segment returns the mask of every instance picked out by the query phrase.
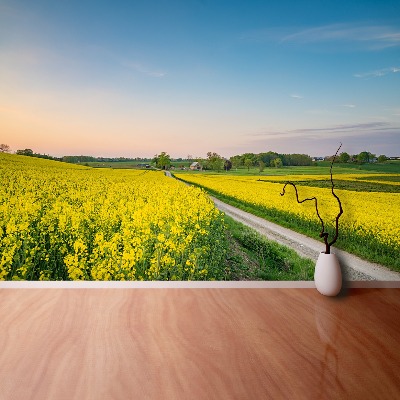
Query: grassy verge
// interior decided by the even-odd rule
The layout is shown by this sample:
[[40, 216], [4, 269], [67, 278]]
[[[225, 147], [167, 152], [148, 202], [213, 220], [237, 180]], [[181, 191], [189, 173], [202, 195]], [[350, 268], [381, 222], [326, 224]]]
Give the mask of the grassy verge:
[[[249, 168], [242, 166], [226, 171], [222, 169], [221, 171], [211, 170], [196, 171], [188, 170], [180, 170], [179, 174], [218, 174], [232, 176], [278, 176], [299, 175], [329, 175], [330, 171], [331, 162], [325, 161], [315, 163], [311, 166], [285, 166], [281, 168], [269, 167], [265, 167], [261, 173], [259, 168], [253, 166]], [[341, 163], [334, 163], [334, 172], [335, 176], [342, 174], [358, 174], [362, 173], [374, 175], [374, 174], [391, 173], [400, 173], [400, 160], [390, 161], [382, 163], [361, 164]]]
[[[391, 161], [386, 161], [382, 163], [373, 163], [359, 164], [347, 163], [345, 164], [335, 163], [335, 174], [339, 173], [338, 172], [338, 168], [343, 169], [353, 170], [355, 172], [360, 172], [385, 173], [400, 173], [400, 160], [389, 160]], [[326, 167], [330, 166], [330, 161], [317, 162], [317, 165], [321, 167]]]
[[[356, 255], [362, 258], [385, 266], [394, 271], [400, 272], [400, 259], [398, 256], [400, 250], [398, 246], [392, 246], [383, 244], [374, 237], [362, 235], [355, 231], [347, 230], [340, 230], [338, 240], [335, 247]], [[220, 193], [199, 185], [194, 185], [201, 187], [208, 193], [226, 203], [253, 214], [313, 238], [319, 240], [319, 234], [321, 227], [317, 222], [304, 220], [293, 214], [288, 213], [272, 208], [268, 208], [248, 203]], [[321, 251], [324, 251], [324, 245], [321, 240]], [[330, 237], [334, 236], [331, 232]]]
[[227, 254], [225, 269], [226, 280], [275, 280], [279, 281], [288, 280], [296, 281], [301, 280], [313, 280], [314, 268], [314, 261], [300, 257], [294, 250], [267, 239], [255, 231], [225, 215], [225, 223], [227, 227], [227, 235], [229, 250]]

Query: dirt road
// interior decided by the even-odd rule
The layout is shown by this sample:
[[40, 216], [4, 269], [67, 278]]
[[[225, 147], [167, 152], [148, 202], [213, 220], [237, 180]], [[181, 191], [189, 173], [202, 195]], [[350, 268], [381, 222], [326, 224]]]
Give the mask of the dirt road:
[[[299, 255], [316, 261], [320, 252], [324, 250], [324, 246], [323, 242], [308, 237], [278, 225], [229, 205], [211, 196], [217, 208], [232, 218], [255, 230], [269, 239], [294, 249]], [[342, 269], [343, 279], [346, 281], [365, 281], [369, 280], [388, 281], [400, 281], [400, 273], [394, 272], [380, 265], [366, 261], [354, 255], [338, 249], [332, 248], [332, 252], [338, 256]], [[172, 177], [170, 173], [166, 171], [166, 175]]]
[[[234, 219], [252, 228], [269, 239], [292, 248], [300, 255], [316, 261], [320, 252], [324, 250], [324, 244], [320, 241], [308, 237], [273, 223], [229, 205], [213, 197], [211, 197], [218, 209]], [[360, 281], [361, 280], [400, 281], [400, 273], [391, 271], [384, 267], [364, 260], [347, 252], [333, 248], [332, 252], [338, 256], [342, 269], [343, 279], [347, 281], [354, 280]]]

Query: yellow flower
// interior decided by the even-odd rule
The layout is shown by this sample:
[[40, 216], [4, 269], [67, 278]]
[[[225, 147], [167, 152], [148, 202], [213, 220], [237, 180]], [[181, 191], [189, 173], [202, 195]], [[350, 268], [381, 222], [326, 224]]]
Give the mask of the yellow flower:
[[[228, 196], [233, 197], [245, 202], [270, 209], [274, 209], [296, 215], [306, 220], [319, 222], [313, 202], [308, 202], [300, 204], [296, 202], [294, 191], [288, 188], [287, 193], [284, 197], [280, 196], [283, 186], [282, 181], [286, 178], [281, 176], [273, 177], [268, 177], [268, 180], [276, 180], [277, 183], [259, 181], [259, 176], [244, 176], [197, 174], [177, 174], [178, 177], [188, 182], [194, 183]], [[344, 212], [340, 220], [341, 229], [355, 231], [364, 236], [372, 236], [384, 244], [400, 246], [400, 227], [398, 213], [400, 206], [400, 194], [383, 192], [358, 192], [336, 189], [335, 191], [341, 200]], [[329, 188], [298, 186], [300, 198], [317, 197], [320, 213], [327, 226], [333, 227], [338, 210], [338, 205]], [[340, 174], [340, 180], [359, 180], [399, 185], [399, 174], [380, 174], [388, 180], [375, 180], [379, 175], [363, 174]], [[326, 179], [327, 176], [305, 175], [290, 176], [291, 181], [317, 180]]]

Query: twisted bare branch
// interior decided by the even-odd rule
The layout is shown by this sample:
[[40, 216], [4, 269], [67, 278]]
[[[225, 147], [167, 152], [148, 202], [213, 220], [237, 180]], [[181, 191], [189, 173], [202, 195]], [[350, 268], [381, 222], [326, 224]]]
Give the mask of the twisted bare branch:
[[[334, 185], [333, 181], [332, 170], [333, 164], [341, 147], [342, 147], [342, 143], [340, 143], [340, 145], [335, 154], [332, 161], [330, 169], [330, 178], [332, 187], [331, 188], [332, 195], [337, 199], [339, 206], [339, 212], [337, 216], [336, 215], [335, 228], [335, 235], [331, 242], [329, 243], [328, 244], [329, 248], [335, 243], [338, 237], [339, 227], [339, 219], [342, 214], [343, 214], [343, 210], [341, 202], [339, 198], [334, 192]], [[326, 253], [329, 254], [329, 253], [330, 252]]]
[[339, 212], [336, 218], [335, 225], [335, 235], [331, 242], [328, 242], [329, 233], [325, 231], [325, 227], [324, 222], [320, 215], [318, 208], [318, 201], [316, 197], [307, 198], [302, 200], [299, 199], [297, 187], [294, 183], [290, 181], [286, 182], [282, 190], [281, 196], [285, 195], [285, 189], [288, 184], [294, 187], [296, 196], [297, 203], [301, 204], [306, 201], [314, 201], [317, 215], [321, 223], [321, 231], [319, 235], [324, 241], [326, 249], [325, 252], [326, 254], [330, 254], [330, 247], [337, 241], [339, 229], [339, 217], [343, 214], [343, 210], [341, 202], [339, 198], [334, 191], [334, 185], [332, 171], [333, 164], [342, 145], [342, 142], [333, 157], [330, 169], [331, 191], [333, 196], [337, 199], [339, 206]]
[[328, 241], [327, 243], [328, 237], [328, 233], [323, 231], [325, 231], [325, 229], [324, 222], [319, 213], [318, 206], [318, 201], [316, 197], [307, 198], [302, 200], [299, 200], [298, 192], [296, 186], [293, 182], [289, 181], [287, 182], [286, 182], [283, 188], [281, 195], [282, 197], [285, 193], [285, 189], [287, 185], [290, 185], [294, 187], [296, 196], [297, 203], [301, 204], [301, 203], [314, 200], [315, 204], [315, 207], [317, 215], [321, 223], [321, 231], [319, 235], [323, 239], [326, 246], [327, 251], [329, 247]]

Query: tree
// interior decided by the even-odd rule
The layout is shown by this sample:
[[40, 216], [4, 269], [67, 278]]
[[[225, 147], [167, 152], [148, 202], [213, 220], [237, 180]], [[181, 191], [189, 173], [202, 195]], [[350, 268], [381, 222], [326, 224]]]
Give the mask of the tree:
[[153, 159], [152, 162], [156, 164], [157, 168], [163, 169], [167, 169], [170, 167], [171, 163], [170, 155], [165, 152], [163, 152], [159, 155], [156, 154]]
[[9, 145], [3, 143], [1, 144], [0, 145], [0, 153], [9, 153], [11, 150]]
[[277, 168], [281, 168], [283, 166], [283, 162], [282, 162], [281, 158], [277, 157], [279, 158], [274, 159], [273, 162], [274, 166]]
[[278, 155], [276, 152], [272, 152], [270, 151], [266, 153], [261, 153], [260, 152], [259, 157], [265, 164], [266, 165], [270, 166], [272, 161], [279, 156]]
[[244, 165], [247, 167], [248, 171], [253, 164], [253, 162], [251, 158], [246, 158], [244, 161]]
[[22, 150], [18, 150], [17, 149], [16, 154], [20, 155], [33, 156], [34, 153], [32, 149], [26, 149]]
[[260, 173], [264, 171], [265, 167], [265, 163], [261, 160], [260, 162], [259, 160], [259, 171]]
[[346, 152], [342, 152], [339, 156], [338, 161], [341, 163], [345, 163], [349, 162], [350, 158], [350, 155]]
[[250, 159], [252, 163], [252, 165], [255, 165], [258, 160], [258, 156], [256, 154], [252, 153], [245, 153], [240, 156], [240, 157], [242, 161], [242, 164], [245, 165], [245, 161], [246, 159]]
[[218, 154], [214, 152], [208, 152], [207, 155], [207, 167], [213, 170], [219, 171], [223, 168], [224, 164], [224, 161], [222, 157]]
[[278, 155], [277, 159], [278, 158], [282, 159], [282, 164], [288, 166], [307, 166], [312, 165], [312, 160], [310, 156], [303, 154], [299, 154], [296, 153], [292, 154], [284, 154]]
[[380, 155], [378, 158], [378, 162], [380, 163], [384, 162], [388, 160], [388, 157], [385, 155]]
[[357, 155], [357, 162], [361, 163], [368, 163], [372, 162], [375, 157], [375, 155], [369, 152], [365, 151], [363, 151]]
[[114, 161], [118, 160], [116, 159], [101, 160], [92, 156], [87, 156], [81, 155], [79, 156], [63, 156], [62, 159], [63, 162], [72, 163], [80, 163], [95, 162], [97, 161], [102, 162]]
[[229, 171], [232, 167], [232, 162], [229, 160], [225, 160], [224, 165], [224, 169], [225, 171]]
[[242, 163], [241, 156], [238, 155], [230, 157], [230, 160], [232, 164], [232, 167], [236, 169], [241, 165], [242, 165]]

